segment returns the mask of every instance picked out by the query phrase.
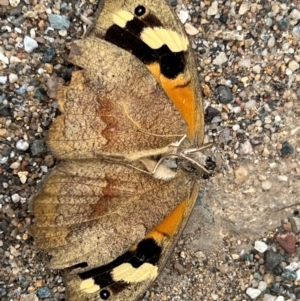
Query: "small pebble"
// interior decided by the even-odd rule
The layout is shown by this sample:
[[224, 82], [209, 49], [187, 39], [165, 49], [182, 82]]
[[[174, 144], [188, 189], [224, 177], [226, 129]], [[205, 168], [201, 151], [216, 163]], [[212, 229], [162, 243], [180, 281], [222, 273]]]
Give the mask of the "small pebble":
[[18, 176], [22, 184], [25, 184], [27, 181], [28, 171], [20, 171], [19, 173], [18, 171]]
[[53, 61], [56, 56], [56, 52], [54, 48], [52, 47], [48, 47], [44, 53], [43, 58], [43, 62], [47, 63], [51, 63]]
[[263, 181], [261, 187], [262, 185], [262, 189], [266, 191], [271, 189], [272, 187], [272, 182], [271, 182], [267, 180], [265, 181]]
[[218, 1], [213, 1], [210, 7], [208, 8], [207, 13], [208, 16], [212, 16], [217, 14], [218, 12]]
[[247, 169], [243, 166], [240, 166], [239, 168], [235, 170], [235, 182], [238, 186], [239, 185], [243, 183], [247, 180], [249, 174]]
[[223, 274], [224, 274], [228, 273], [229, 269], [228, 264], [222, 264], [219, 268], [220, 272]]
[[249, 10], [251, 6], [251, 2], [245, 1], [244, 0], [240, 6], [238, 13], [239, 15], [243, 15], [244, 14]]
[[64, 29], [68, 29], [70, 26], [70, 22], [65, 15], [60, 15], [52, 14], [49, 16], [50, 26], [54, 29], [60, 30]]
[[39, 298], [46, 299], [44, 298], [49, 298], [52, 294], [51, 290], [47, 287], [39, 287], [37, 290], [37, 294]]
[[300, 231], [300, 218], [295, 216], [289, 218], [289, 222], [291, 223], [292, 230], [294, 234], [298, 234]]
[[19, 5], [20, 1], [21, 0], [9, 0], [10, 5], [13, 7], [17, 7]]
[[225, 52], [220, 52], [222, 53], [219, 53], [213, 61], [212, 63], [215, 65], [218, 65], [219, 66], [227, 62], [227, 60], [228, 60], [226, 55]]
[[190, 16], [188, 12], [185, 10], [180, 10], [179, 14], [178, 16], [182, 24], [185, 24], [187, 20], [188, 20]]
[[261, 241], [255, 241], [254, 246], [254, 250], [255, 248], [258, 252], [263, 253], [267, 250], [268, 247], [267, 244]]
[[11, 197], [12, 201], [15, 203], [21, 202], [20, 201], [21, 198], [19, 194], [13, 194]]
[[9, 76], [9, 82], [12, 83], [13, 83], [17, 82], [18, 78], [18, 75], [14, 73], [10, 73]]
[[240, 145], [240, 154], [243, 155], [247, 155], [253, 153], [253, 148], [250, 141], [248, 140], [245, 141], [245, 142]]
[[229, 87], [223, 85], [219, 85], [221, 86], [218, 86], [215, 92], [219, 102], [223, 104], [229, 104], [232, 100], [233, 102], [233, 95]]
[[262, 292], [266, 290], [267, 286], [267, 283], [263, 281], [260, 281], [258, 285], [258, 289]]
[[1, 84], [5, 85], [7, 83], [7, 79], [8, 79], [6, 75], [2, 76], [0, 76], [0, 84]]
[[289, 281], [293, 281], [297, 279], [297, 273], [294, 271], [287, 270], [285, 271], [281, 274], [281, 277], [285, 280]]
[[294, 234], [292, 233], [286, 232], [282, 232], [284, 233], [278, 233], [275, 238], [276, 241], [286, 252], [291, 254], [295, 252], [296, 244], [296, 238]]
[[298, 69], [299, 69], [299, 64], [294, 60], [293, 59], [290, 63], [289, 61], [288, 68], [293, 72]]
[[[265, 254], [265, 264], [266, 270], [271, 271], [283, 261], [283, 256], [282, 258], [281, 254], [271, 251], [267, 251], [263, 254]], [[267, 283], [268, 285], [269, 283], [269, 282], [265, 280]]]
[[29, 143], [27, 141], [23, 140], [19, 140], [16, 144], [16, 147], [18, 150], [25, 151], [29, 148]]
[[282, 31], [284, 31], [288, 29], [289, 23], [290, 22], [288, 17], [285, 17], [277, 21], [278, 29]]
[[296, 9], [293, 9], [290, 14], [289, 16], [293, 19], [298, 20], [300, 19], [300, 11]]
[[276, 296], [274, 296], [270, 294], [264, 294], [263, 299], [263, 301], [275, 301], [276, 300]]
[[256, 299], [261, 293], [262, 292], [258, 289], [253, 288], [249, 287], [248, 289], [247, 287], [246, 294], [252, 299]]
[[24, 48], [27, 53], [31, 53], [34, 49], [38, 48], [38, 44], [35, 40], [28, 36], [25, 36], [24, 41]]
[[282, 145], [281, 152], [282, 156], [286, 156], [287, 155], [292, 154], [294, 153], [294, 149], [290, 144], [288, 141], [285, 141]]

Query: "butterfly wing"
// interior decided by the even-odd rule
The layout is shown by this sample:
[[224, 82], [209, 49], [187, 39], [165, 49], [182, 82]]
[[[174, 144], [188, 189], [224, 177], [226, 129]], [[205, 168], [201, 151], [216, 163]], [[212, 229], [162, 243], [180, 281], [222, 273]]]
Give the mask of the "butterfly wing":
[[182, 26], [169, 5], [163, 0], [151, 0], [147, 1], [131, 0], [109, 0], [104, 2], [103, 6], [95, 26], [89, 34], [102, 38], [130, 52], [142, 61], [149, 69], [160, 84], [175, 106], [189, 127], [187, 133], [192, 143], [201, 144], [203, 140], [203, 131], [204, 125], [203, 110], [201, 102], [202, 97], [193, 54], [191, 50], [190, 44]]
[[66, 277], [66, 283], [69, 294], [68, 296], [70, 301], [97, 301], [101, 300], [120, 301], [126, 300], [130, 301], [137, 300], [145, 291], [154, 280], [163, 268], [178, 239], [184, 228], [197, 198], [199, 190], [199, 186], [195, 184], [190, 192], [191, 194], [183, 201], [160, 223], [142, 240], [135, 246], [123, 254], [107, 264], [79, 274], [72, 274], [68, 273]]
[[127, 52], [103, 40], [94, 37], [90, 37], [83, 40], [77, 41], [72, 45], [70, 57], [71, 62], [81, 67], [82, 71], [73, 72], [71, 85], [61, 88], [58, 94], [59, 108], [62, 113], [55, 121], [49, 131], [47, 139], [51, 150], [61, 159], [79, 159], [98, 158], [102, 155], [120, 155], [145, 151], [166, 146], [183, 136], [187, 130], [187, 126], [174, 106], [166, 96], [164, 92], [142, 63]]

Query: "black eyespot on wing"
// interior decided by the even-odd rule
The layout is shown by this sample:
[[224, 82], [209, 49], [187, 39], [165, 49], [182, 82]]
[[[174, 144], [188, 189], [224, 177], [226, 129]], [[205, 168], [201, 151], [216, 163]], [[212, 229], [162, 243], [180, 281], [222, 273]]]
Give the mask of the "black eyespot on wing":
[[166, 77], [170, 79], [175, 79], [180, 73], [184, 72], [185, 66], [185, 61], [184, 52], [180, 52], [174, 53], [170, 51], [168, 47], [164, 45], [156, 52], [165, 54], [161, 56], [160, 65], [161, 69], [161, 73]]
[[108, 299], [110, 296], [110, 292], [108, 290], [104, 289], [105, 290], [101, 290], [100, 293], [100, 298], [103, 300], [108, 300]]
[[140, 5], [138, 5], [135, 9], [134, 11], [135, 15], [139, 17], [143, 16], [146, 12], [146, 8], [144, 6]]
[[[154, 265], [157, 264], [158, 261], [160, 257], [162, 251], [161, 247], [157, 245], [155, 241], [152, 239], [144, 239], [139, 243], [136, 251], [135, 256], [139, 261], [143, 263], [146, 262], [150, 263]], [[132, 263], [133, 267], [139, 267], [141, 264], [134, 266]]]

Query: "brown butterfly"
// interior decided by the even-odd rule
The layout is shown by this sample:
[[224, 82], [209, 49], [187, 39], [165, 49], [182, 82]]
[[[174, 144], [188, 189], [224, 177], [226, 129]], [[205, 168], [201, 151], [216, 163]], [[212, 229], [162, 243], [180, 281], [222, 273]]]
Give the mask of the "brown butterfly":
[[66, 270], [65, 279], [69, 301], [111, 300], [126, 301], [135, 300], [142, 295], [163, 268], [187, 221], [197, 198], [200, 184], [195, 173], [191, 173], [186, 167], [180, 168], [180, 158], [186, 158], [185, 148], [202, 147], [204, 126], [202, 99], [198, 81], [196, 68], [188, 40], [181, 25], [166, 2], [159, 0], [105, 0], [95, 25], [82, 40], [73, 43], [70, 54], [70, 61], [83, 69], [73, 73], [70, 85], [62, 88], [58, 91], [59, 108], [62, 114], [56, 119], [48, 133], [47, 141], [52, 151], [60, 161], [34, 200], [33, 207], [36, 223], [31, 229], [38, 248], [45, 250], [52, 256], [50, 267]]

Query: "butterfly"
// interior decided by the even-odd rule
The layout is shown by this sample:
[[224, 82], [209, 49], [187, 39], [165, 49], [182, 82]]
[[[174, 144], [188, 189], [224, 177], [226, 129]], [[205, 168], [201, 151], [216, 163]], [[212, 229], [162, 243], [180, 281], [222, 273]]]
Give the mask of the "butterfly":
[[[202, 97], [193, 56], [188, 39], [180, 23], [167, 3], [161, 0], [106, 0], [102, 4], [96, 23], [87, 33], [85, 38], [72, 44], [69, 58], [72, 63], [82, 69], [73, 72], [70, 84], [59, 89], [57, 95], [61, 115], [56, 118], [47, 135], [46, 140], [53, 154], [59, 159], [59, 163], [46, 180], [33, 201], [32, 210], [36, 220], [31, 229], [37, 248], [47, 251], [52, 257], [50, 267], [65, 270], [64, 280], [70, 301], [90, 301], [94, 300], [131, 301], [141, 296], [162, 270], [188, 220], [197, 198], [200, 185], [196, 175], [185, 165], [186, 152], [177, 151], [202, 147], [204, 132]], [[189, 156], [188, 162], [194, 162], [193, 155]]]

